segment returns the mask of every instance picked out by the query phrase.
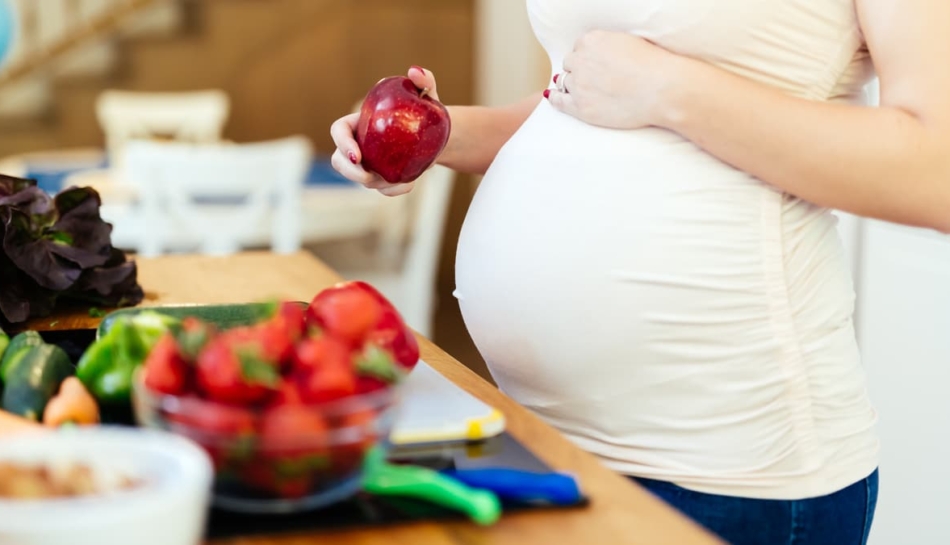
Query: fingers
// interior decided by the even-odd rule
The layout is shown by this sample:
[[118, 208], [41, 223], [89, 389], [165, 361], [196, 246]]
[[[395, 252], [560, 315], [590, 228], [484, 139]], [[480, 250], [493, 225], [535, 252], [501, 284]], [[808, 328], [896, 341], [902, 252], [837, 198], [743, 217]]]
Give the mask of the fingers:
[[436, 100], [439, 100], [436, 81], [432, 72], [418, 66], [414, 65], [409, 70], [407, 75], [412, 82], [420, 89], [428, 89], [427, 93]]
[[354, 164], [350, 159], [344, 156], [344, 152], [341, 148], [337, 148], [331, 157], [331, 164], [335, 170], [348, 179], [365, 186], [375, 189], [378, 187], [372, 187], [380, 182], [385, 183], [379, 176], [374, 173], [366, 171], [363, 167], [358, 164]]
[[339, 119], [332, 124], [330, 130], [331, 136], [337, 148], [350, 162], [355, 164], [360, 162], [361, 158], [361, 154], [357, 143], [354, 136], [359, 117], [359, 113], [352, 113]]
[[557, 90], [548, 89], [544, 91], [546, 97], [554, 108], [565, 113], [577, 117], [578, 112], [575, 99], [571, 94]]
[[412, 190], [414, 183], [402, 183], [392, 184], [386, 181], [376, 174], [366, 170], [358, 164], [354, 164], [345, 158], [341, 149], [337, 149], [331, 157], [331, 165], [342, 175], [348, 179], [360, 184], [369, 189], [377, 190], [382, 194], [388, 196], [397, 196], [405, 194]]
[[387, 184], [387, 187], [382, 188], [378, 188], [378, 191], [382, 194], [391, 197], [401, 196], [410, 192], [413, 188], [415, 182], [407, 182], [409, 183]]
[[570, 72], [576, 70], [577, 58], [578, 56], [576, 52], [572, 52], [565, 56], [562, 62], [562, 70], [566, 72]]
[[552, 79], [552, 83], [555, 85], [555, 89], [559, 92], [564, 93], [570, 93], [570, 89], [568, 81], [570, 79], [571, 73], [566, 71], [555, 74]]
[[359, 118], [359, 113], [353, 113], [339, 119], [331, 125], [331, 136], [337, 148], [331, 156], [331, 164], [335, 170], [348, 179], [372, 189], [379, 189], [390, 185], [377, 175], [364, 169], [361, 165], [362, 155], [354, 136], [355, 129]]

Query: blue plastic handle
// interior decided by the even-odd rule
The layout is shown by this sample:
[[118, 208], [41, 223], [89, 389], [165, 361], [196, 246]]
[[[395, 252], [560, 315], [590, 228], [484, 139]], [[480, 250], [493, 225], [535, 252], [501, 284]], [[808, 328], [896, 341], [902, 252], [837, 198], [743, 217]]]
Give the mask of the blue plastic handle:
[[445, 470], [444, 473], [471, 487], [489, 490], [495, 493], [500, 499], [521, 502], [544, 502], [555, 505], [575, 505], [583, 499], [577, 483], [573, 477], [559, 473], [541, 473], [501, 468], [480, 468], [476, 469]]

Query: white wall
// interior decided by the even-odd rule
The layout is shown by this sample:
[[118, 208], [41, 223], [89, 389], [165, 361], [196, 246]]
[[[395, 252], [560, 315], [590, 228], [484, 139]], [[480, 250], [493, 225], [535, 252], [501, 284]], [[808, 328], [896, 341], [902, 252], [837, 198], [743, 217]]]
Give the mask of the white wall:
[[870, 541], [871, 545], [918, 544], [950, 544], [950, 527], [946, 519], [950, 510], [950, 404], [950, 238], [930, 231], [865, 220], [861, 265], [858, 318], [861, 330], [861, 345], [872, 400], [879, 413], [879, 428], [882, 439], [881, 466], [881, 488], [878, 510]]
[[526, 3], [522, 0], [479, 0], [476, 5], [476, 42], [477, 46], [476, 85], [476, 99], [479, 104], [490, 105], [500, 105], [513, 102], [546, 87], [550, 72], [550, 64], [546, 54], [537, 41], [531, 29], [526, 10]]

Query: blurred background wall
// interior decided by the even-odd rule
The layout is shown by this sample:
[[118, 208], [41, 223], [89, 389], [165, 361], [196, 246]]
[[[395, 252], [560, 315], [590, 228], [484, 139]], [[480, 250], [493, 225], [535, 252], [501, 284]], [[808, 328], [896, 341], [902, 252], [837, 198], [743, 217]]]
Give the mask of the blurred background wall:
[[[432, 69], [438, 77], [441, 99], [448, 104], [503, 104], [545, 87], [550, 71], [546, 57], [531, 33], [523, 2], [505, 0], [116, 0], [5, 0], [19, 24], [0, 69], [0, 159], [21, 154], [62, 152], [65, 156], [103, 148], [105, 137], [96, 116], [96, 100], [107, 90], [166, 92], [220, 89], [230, 98], [230, 111], [222, 136], [229, 141], [250, 142], [298, 134], [308, 136], [318, 154], [329, 154], [333, 148], [328, 129], [333, 120], [351, 110], [373, 84], [385, 75], [404, 74], [412, 63]], [[455, 244], [464, 215], [478, 180], [470, 176], [458, 176], [448, 206], [437, 279], [438, 299], [432, 337], [449, 351], [487, 377], [481, 360], [467, 336], [453, 296]]]

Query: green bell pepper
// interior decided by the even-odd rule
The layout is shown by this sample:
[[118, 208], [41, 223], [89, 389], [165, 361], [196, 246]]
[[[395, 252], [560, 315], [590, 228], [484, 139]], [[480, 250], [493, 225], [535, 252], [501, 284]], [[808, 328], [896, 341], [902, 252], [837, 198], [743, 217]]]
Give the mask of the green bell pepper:
[[123, 316], [116, 319], [105, 335], [99, 338], [84, 352], [77, 365], [77, 376], [96, 399], [104, 403], [117, 404], [127, 403], [131, 400], [132, 378], [136, 369], [143, 364], [151, 350], [164, 333], [178, 327], [180, 320], [155, 312], [147, 311], [130, 316]]

